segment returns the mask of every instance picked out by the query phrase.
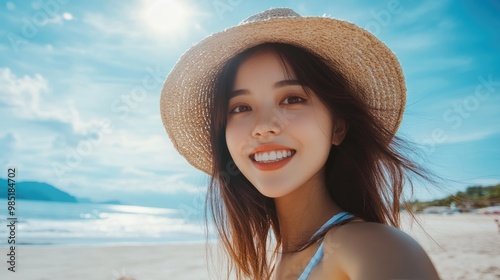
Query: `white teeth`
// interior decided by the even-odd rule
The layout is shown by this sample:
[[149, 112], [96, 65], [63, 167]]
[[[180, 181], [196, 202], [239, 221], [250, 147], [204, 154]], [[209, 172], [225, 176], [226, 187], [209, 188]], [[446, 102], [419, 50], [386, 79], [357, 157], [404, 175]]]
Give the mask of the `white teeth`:
[[254, 154], [254, 160], [258, 162], [267, 162], [278, 161], [292, 155], [292, 151], [288, 150], [288, 151], [283, 150], [281, 151], [275, 151], [258, 153]]
[[264, 161], [268, 161], [269, 159], [269, 154], [268, 153], [264, 153], [262, 156], [262, 160]]
[[272, 160], [276, 160], [277, 156], [275, 151], [271, 151], [273, 152], [270, 152], [269, 156], [269, 160], [274, 161]]

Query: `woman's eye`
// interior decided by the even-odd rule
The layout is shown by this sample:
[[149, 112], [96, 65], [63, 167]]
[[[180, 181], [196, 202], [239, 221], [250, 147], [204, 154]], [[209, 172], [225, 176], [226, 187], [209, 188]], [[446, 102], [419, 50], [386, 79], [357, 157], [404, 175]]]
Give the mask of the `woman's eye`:
[[251, 110], [250, 109], [250, 107], [245, 105], [242, 105], [235, 107], [229, 112], [232, 113], [239, 113], [247, 111]]
[[288, 97], [282, 102], [286, 105], [294, 104], [299, 103], [305, 102], [305, 99], [298, 96], [290, 96]]

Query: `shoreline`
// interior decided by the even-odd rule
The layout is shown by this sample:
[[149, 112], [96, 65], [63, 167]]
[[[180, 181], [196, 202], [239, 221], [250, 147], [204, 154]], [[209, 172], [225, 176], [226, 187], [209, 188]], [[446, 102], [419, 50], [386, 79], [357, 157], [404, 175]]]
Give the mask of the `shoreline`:
[[[27, 243], [19, 243], [15, 245], [18, 248], [24, 247], [25, 248], [68, 248], [97, 247], [122, 247], [145, 246], [151, 246], [190, 245], [203, 245], [207, 242], [200, 240], [198, 241], [165, 241], [157, 242], [159, 241], [149, 242], [116, 242], [86, 243], [49, 243], [45, 244]], [[11, 244], [0, 244], [0, 248], [7, 248]]]
[[[130, 280], [133, 276], [135, 280], [174, 279], [190, 280], [217, 279], [214, 275], [210, 279], [209, 272], [221, 271], [223, 266], [212, 266], [219, 261], [206, 258], [206, 249], [213, 249], [216, 242], [206, 245], [204, 241], [169, 244], [144, 243], [140, 244], [90, 244], [18, 245], [16, 253], [16, 272], [7, 271], [6, 246], [0, 246], [0, 279], [44, 280], [70, 279], [76, 280], [91, 279]], [[415, 214], [424, 227], [424, 232], [416, 222], [410, 227], [408, 216], [402, 215], [402, 229], [420, 243], [431, 259], [443, 280], [466, 279], [500, 279], [500, 234], [494, 221], [495, 218], [500, 219], [499, 215], [460, 214], [452, 215], [425, 214]]]

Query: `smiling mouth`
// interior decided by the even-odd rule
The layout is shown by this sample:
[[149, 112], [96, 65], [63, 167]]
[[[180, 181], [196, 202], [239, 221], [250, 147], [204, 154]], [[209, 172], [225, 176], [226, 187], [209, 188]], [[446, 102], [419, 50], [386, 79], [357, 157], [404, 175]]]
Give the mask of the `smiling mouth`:
[[289, 158], [295, 154], [297, 152], [294, 150], [275, 150], [271, 151], [265, 152], [260, 152], [253, 154], [249, 156], [252, 161], [257, 163], [261, 163], [261, 164], [278, 162]]

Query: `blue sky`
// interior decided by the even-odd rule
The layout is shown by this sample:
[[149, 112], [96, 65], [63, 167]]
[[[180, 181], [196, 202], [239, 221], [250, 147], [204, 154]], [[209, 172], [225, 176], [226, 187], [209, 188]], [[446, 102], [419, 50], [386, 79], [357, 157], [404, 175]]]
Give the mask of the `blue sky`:
[[491, 185], [500, 182], [500, 36], [499, 3], [495, 1], [402, 1], [298, 1], [196, 0], [176, 1], [171, 0], [107, 1], [46, 0], [42, 1], [0, 1], [0, 165], [5, 173], [8, 165], [18, 168], [18, 180], [34, 180], [48, 182], [79, 197], [87, 197], [97, 200], [120, 199], [126, 202], [161, 206], [176, 201], [196, 201], [208, 180], [204, 174], [192, 167], [175, 151], [162, 126], [159, 114], [159, 94], [164, 79], [181, 54], [193, 44], [212, 33], [236, 25], [246, 17], [271, 7], [289, 7], [306, 16], [329, 16], [350, 21], [374, 33], [396, 53], [402, 65], [408, 86], [407, 108], [399, 134], [419, 144], [424, 158], [424, 165], [446, 179], [445, 189], [424, 190], [417, 186], [416, 197], [422, 199], [442, 196], [475, 184]]

